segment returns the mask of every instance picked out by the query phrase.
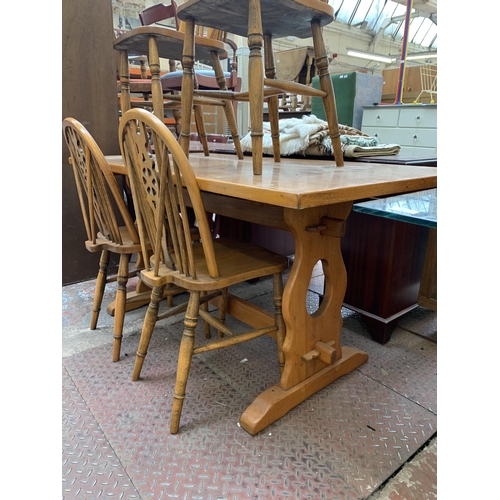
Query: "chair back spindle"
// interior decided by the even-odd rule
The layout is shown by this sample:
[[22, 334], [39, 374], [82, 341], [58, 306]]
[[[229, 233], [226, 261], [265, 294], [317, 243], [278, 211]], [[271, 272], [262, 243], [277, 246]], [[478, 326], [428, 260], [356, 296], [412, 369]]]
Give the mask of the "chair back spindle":
[[[189, 163], [178, 142], [169, 130], [153, 115], [142, 109], [133, 109], [124, 114], [120, 123], [120, 144], [131, 184], [141, 242], [147, 240], [151, 242], [153, 254], [148, 264], [157, 276], [162, 263], [171, 269], [186, 276], [196, 279], [197, 273], [194, 255], [196, 245], [201, 245], [204, 257], [204, 263], [211, 277], [216, 278], [219, 274], [215, 257], [212, 238], [196, 178]], [[201, 242], [193, 241], [188, 215], [188, 205], [192, 206], [197, 222]], [[147, 151], [150, 138], [153, 142], [156, 154], [154, 157]]]
[[139, 243], [139, 237], [125, 203], [122, 192], [109, 166], [100, 149], [93, 138], [80, 123], [72, 118], [68, 118], [63, 121], [63, 132], [70, 154], [70, 161], [72, 165], [83, 218], [88, 240], [95, 244], [98, 237], [98, 231], [107, 239], [118, 244], [123, 244], [116, 215], [116, 210], [120, 214], [134, 243]]

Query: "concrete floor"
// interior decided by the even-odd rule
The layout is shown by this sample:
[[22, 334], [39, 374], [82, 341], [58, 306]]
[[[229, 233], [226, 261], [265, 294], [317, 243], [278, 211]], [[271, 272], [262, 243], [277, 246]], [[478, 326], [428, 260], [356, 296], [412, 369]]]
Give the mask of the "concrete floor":
[[[181, 317], [158, 322], [140, 380], [132, 383], [130, 376], [145, 308], [127, 313], [121, 359], [117, 364], [111, 361], [113, 320], [104, 309], [114, 296], [115, 284], [107, 285], [103, 309], [96, 331], [89, 330], [94, 280], [62, 287], [62, 351], [63, 411], [62, 498], [67, 499], [121, 498], [128, 499], [165, 499], [169, 498], [223, 500], [291, 498], [298, 499], [328, 499], [425, 500], [437, 497], [437, 314], [421, 307], [413, 310], [401, 319], [389, 342], [382, 346], [372, 341], [360, 316], [344, 308], [342, 343], [368, 352], [370, 358], [364, 365], [320, 391], [253, 438], [238, 426], [238, 417], [258, 394], [277, 380], [275, 343], [267, 337], [227, 349], [198, 356], [193, 361], [179, 434], [172, 436], [168, 431], [177, 352], [182, 328]], [[271, 283], [266, 279], [257, 283], [240, 285], [233, 292], [266, 307], [272, 307]], [[318, 306], [322, 277], [320, 269], [312, 277], [307, 305], [310, 312]]]

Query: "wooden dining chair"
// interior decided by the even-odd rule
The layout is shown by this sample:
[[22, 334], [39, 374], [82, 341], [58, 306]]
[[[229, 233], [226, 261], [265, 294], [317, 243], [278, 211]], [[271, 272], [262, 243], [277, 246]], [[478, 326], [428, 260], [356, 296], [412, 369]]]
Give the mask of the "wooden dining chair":
[[[326, 2], [319, 0], [188, 0], [177, 8], [177, 17], [186, 23], [184, 79], [182, 93], [183, 99], [189, 101], [193, 97], [192, 54], [194, 47], [195, 26], [199, 24], [247, 38], [250, 51], [248, 67], [248, 92], [238, 92], [197, 91], [196, 95], [248, 101], [250, 110], [253, 173], [257, 175], [262, 174], [263, 110], [264, 99], [268, 104], [274, 160], [280, 161], [278, 97], [287, 93], [322, 98], [333, 146], [336, 166], [343, 166], [343, 160], [334, 91], [328, 69], [329, 64], [321, 28], [334, 20], [334, 9]], [[321, 89], [315, 89], [309, 86], [295, 82], [277, 80], [272, 44], [273, 38], [280, 38], [293, 35], [298, 38], [308, 38], [312, 36]], [[264, 61], [262, 57], [262, 46], [264, 46]], [[181, 123], [184, 118], [184, 110], [182, 110]]]
[[[140, 26], [122, 35], [114, 41], [114, 48], [120, 51], [120, 85], [122, 114], [131, 107], [130, 92], [151, 92], [152, 100], [151, 104], [155, 115], [163, 119], [165, 109], [170, 108], [175, 110], [182, 106], [181, 95], [176, 95], [177, 75], [169, 84], [167, 74], [176, 72], [170, 71], [165, 75], [160, 75], [160, 58], [184, 61], [183, 52], [184, 34], [181, 30], [155, 25]], [[186, 134], [181, 127], [179, 140], [187, 157], [189, 155], [189, 139], [191, 131], [191, 113], [194, 112], [197, 131], [204, 148], [204, 154], [208, 156], [209, 152], [203, 118], [203, 105], [219, 106], [223, 108], [238, 158], [244, 158], [239, 137], [233, 103], [222, 99], [198, 97], [189, 101], [189, 111], [186, 115]], [[212, 32], [213, 36], [195, 36], [196, 49], [192, 53], [199, 60], [211, 60], [214, 67], [215, 79], [219, 89], [226, 89], [227, 81], [224, 75], [220, 61], [228, 58], [227, 45]], [[128, 57], [131, 53], [148, 55], [151, 77], [149, 82], [130, 81]], [[159, 4], [162, 8], [158, 13], [154, 9], [142, 13], [141, 22], [165, 20], [165, 16], [175, 16], [175, 2], [170, 7]], [[170, 70], [174, 69], [171, 63]]]
[[[237, 47], [233, 40], [227, 39], [227, 33], [219, 30], [210, 29], [203, 26], [197, 25], [195, 29], [195, 36], [204, 37], [221, 41], [229, 45], [233, 51], [230, 73], [226, 71], [222, 73], [226, 82], [218, 83], [215, 70], [207, 70], [195, 69], [194, 74], [197, 88], [204, 89], [221, 89], [237, 91], [241, 90], [242, 81], [237, 72], [237, 57], [236, 53]], [[151, 6], [143, 10], [139, 15], [142, 25], [150, 25], [164, 21], [173, 18], [174, 24], [179, 32], [185, 32], [185, 23], [177, 18], [177, 4], [172, 0], [170, 5], [159, 3]], [[171, 90], [180, 91], [182, 87], [182, 71], [170, 71], [161, 76], [162, 86], [165, 91]]]
[[[288, 266], [287, 258], [255, 245], [228, 238], [212, 239], [198, 183], [187, 157], [169, 130], [152, 114], [140, 109], [133, 109], [124, 114], [119, 127], [120, 146], [132, 187], [141, 242], [152, 241], [152, 258], [140, 276], [153, 289], [150, 304], [144, 322], [132, 377], [133, 381], [139, 379], [148, 347], [156, 322], [167, 316], [158, 314], [158, 301], [165, 286], [173, 283], [189, 292], [189, 302], [166, 312], [170, 315], [185, 312], [184, 329], [180, 346], [170, 433], [177, 434], [193, 355], [234, 345], [267, 334], [276, 337], [280, 367], [284, 365], [283, 344], [285, 329], [281, 312], [282, 290], [282, 273]], [[248, 324], [254, 326], [244, 333], [234, 334], [225, 322], [228, 301], [235, 300], [228, 292], [228, 286], [273, 274], [275, 314], [266, 313], [265, 323], [255, 327], [255, 310], [246, 319]], [[199, 318], [218, 330], [218, 338], [205, 341], [195, 348], [195, 331]], [[190, 236], [187, 213], [188, 205], [194, 208], [201, 240], [193, 242]], [[155, 145], [156, 159], [151, 158], [147, 153], [150, 134]], [[218, 306], [218, 317], [208, 312], [208, 301]], [[210, 335], [209, 328], [204, 330], [206, 338]]]
[[[112, 354], [112, 360], [116, 362], [120, 357], [120, 353], [127, 295], [127, 286], [128, 278], [135, 275], [143, 266], [142, 252], [149, 252], [152, 248], [146, 241], [142, 247], [137, 231], [123, 198], [122, 192], [101, 150], [91, 135], [81, 123], [69, 116], [63, 122], [63, 133], [70, 152], [70, 161], [73, 171], [87, 237], [85, 245], [89, 252], [101, 252], [99, 269], [95, 288], [90, 330], [96, 329], [106, 283], [117, 280], [114, 320], [114, 338]], [[119, 255], [119, 264], [117, 276], [108, 277], [108, 267], [111, 253]], [[129, 272], [129, 259], [132, 254], [138, 254], [135, 271]], [[120, 226], [116, 213], [124, 220]]]
[[[223, 71], [220, 56], [216, 51], [210, 51], [213, 69], [194, 69], [194, 89], [211, 89], [241, 91], [242, 80], [237, 73], [237, 45], [231, 40], [227, 39], [227, 33], [202, 26], [198, 24], [195, 29], [195, 37], [206, 38], [221, 41], [230, 46], [233, 51], [230, 72]], [[142, 25], [150, 25], [171, 19], [179, 32], [185, 33], [185, 23], [177, 18], [177, 5], [175, 0], [171, 0], [170, 6], [162, 3], [153, 5], [143, 10], [139, 15]], [[171, 60], [169, 72], [163, 74], [160, 78], [163, 90], [166, 93], [182, 91], [183, 70], [174, 70]], [[244, 158], [240, 144], [240, 140], [236, 125], [237, 101], [233, 101], [233, 111], [228, 107], [224, 107], [227, 122], [232, 132], [235, 149], [240, 158]], [[198, 129], [204, 130], [204, 126], [199, 127], [198, 122], [203, 119], [201, 106], [194, 106], [195, 121]], [[201, 142], [205, 143], [205, 138], [201, 137]]]

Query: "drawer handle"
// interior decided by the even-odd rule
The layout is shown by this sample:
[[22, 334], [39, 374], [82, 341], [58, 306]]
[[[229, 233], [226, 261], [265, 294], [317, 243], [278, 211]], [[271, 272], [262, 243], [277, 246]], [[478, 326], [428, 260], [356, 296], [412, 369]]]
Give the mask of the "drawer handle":
[[420, 115], [419, 117], [418, 115], [416, 118], [416, 121], [420, 121], [421, 119]]
[[378, 115], [376, 119], [379, 120], [381, 119], [380, 115]]
[[419, 136], [415, 135], [414, 134], [413, 139], [417, 140], [415, 139], [418, 139], [418, 137]]

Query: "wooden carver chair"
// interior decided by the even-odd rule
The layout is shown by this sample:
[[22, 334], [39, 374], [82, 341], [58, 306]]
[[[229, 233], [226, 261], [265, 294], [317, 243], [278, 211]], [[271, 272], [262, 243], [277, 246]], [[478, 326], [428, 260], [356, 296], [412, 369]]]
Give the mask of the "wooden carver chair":
[[[197, 25], [195, 31], [196, 36], [219, 40], [229, 45], [233, 50], [233, 57], [231, 63], [231, 71], [223, 73], [226, 82], [220, 84], [217, 80], [217, 76], [214, 70], [194, 70], [196, 88], [203, 89], [219, 89], [237, 91], [241, 90], [242, 81], [237, 72], [237, 58], [236, 53], [237, 47], [233, 40], [227, 39], [226, 33], [219, 30], [210, 29]], [[177, 4], [172, 0], [170, 5], [166, 5], [162, 3], [156, 4], [145, 9], [139, 16], [142, 25], [151, 25], [171, 18], [175, 18], [175, 24], [177, 31], [185, 32], [185, 23], [181, 21], [177, 18]], [[171, 71], [161, 76], [162, 86], [165, 91], [173, 90], [180, 91], [182, 87], [182, 71]]]
[[[174, 284], [189, 292], [189, 303], [169, 310], [168, 315], [185, 311], [184, 330], [180, 347], [170, 433], [178, 433], [180, 419], [192, 357], [196, 354], [237, 344], [266, 334], [276, 336], [280, 366], [284, 364], [282, 347], [285, 327], [281, 313], [282, 289], [282, 273], [287, 267], [287, 259], [264, 248], [229, 238], [212, 239], [206, 218], [198, 183], [186, 156], [170, 131], [152, 114], [138, 108], [126, 112], [120, 123], [119, 134], [121, 150], [131, 182], [141, 242], [152, 241], [152, 258], [140, 276], [148, 286], [153, 288], [150, 304], [144, 322], [132, 378], [138, 381], [155, 324], [159, 320], [158, 304], [165, 286]], [[273, 274], [275, 317], [267, 313], [265, 324], [236, 335], [225, 324], [228, 302], [235, 300], [246, 303], [228, 293], [228, 286]], [[195, 330], [199, 317], [218, 330], [218, 337], [195, 348]], [[190, 237], [186, 205], [193, 206], [201, 239], [194, 243]], [[150, 131], [156, 150], [156, 161], [146, 153]], [[218, 318], [208, 313], [207, 306], [209, 300], [218, 307]], [[250, 326], [255, 320], [255, 309], [245, 317]], [[204, 330], [206, 338], [210, 335], [209, 328]]]
[[[244, 1], [224, 0], [188, 0], [177, 8], [178, 18], [186, 22], [184, 79], [182, 93], [184, 99], [189, 101], [193, 94], [192, 57], [195, 28], [198, 24], [248, 38], [250, 52], [248, 72], [248, 92], [223, 92], [200, 90], [195, 95], [249, 101], [250, 110], [253, 173], [259, 176], [262, 172], [263, 102], [268, 101], [274, 160], [280, 162], [278, 96], [288, 93], [301, 95], [322, 97], [337, 166], [343, 166], [343, 159], [333, 87], [328, 70], [328, 60], [321, 27], [332, 22], [334, 18], [333, 8], [321, 0], [248, 0]], [[312, 36], [321, 89], [317, 89], [295, 82], [277, 80], [272, 43], [272, 39], [286, 36], [294, 36], [300, 38], [307, 38]], [[262, 46], [264, 46], [264, 66], [262, 62]], [[182, 122], [185, 116], [182, 110]]]
[[[89, 132], [74, 118], [66, 118], [63, 122], [63, 133], [70, 152], [70, 160], [73, 170], [87, 236], [86, 247], [90, 252], [101, 252], [100, 265], [94, 295], [94, 299], [90, 329], [96, 329], [106, 283], [112, 281], [117, 281], [118, 286], [116, 292], [114, 322], [114, 339], [112, 357], [114, 362], [119, 361], [127, 296], [126, 287], [129, 277], [134, 276], [143, 265], [142, 252], [149, 252], [151, 248], [147, 242], [141, 247], [139, 237], [125, 203], [119, 186], [101, 150]], [[114, 253], [120, 256], [117, 276], [109, 278], [107, 276], [110, 253]], [[138, 253], [137, 269], [129, 274], [129, 257], [134, 253]], [[124, 224], [119, 226], [115, 213], [120, 214]]]
[[[156, 116], [164, 120], [164, 109], [170, 108], [175, 110], [182, 106], [181, 95], [175, 95], [175, 89], [162, 82], [160, 72], [160, 57], [173, 61], [178, 60], [183, 61], [184, 32], [162, 26], [146, 25], [129, 31], [119, 36], [114, 42], [114, 48], [120, 52], [120, 80], [121, 106], [122, 116], [131, 107], [130, 92], [137, 92], [141, 93], [150, 92], [152, 99], [151, 105]], [[222, 106], [224, 110], [235, 148], [239, 158], [243, 157], [233, 105], [228, 101], [216, 98], [198, 97], [189, 101], [189, 112], [186, 112], [186, 125], [188, 132], [184, 133], [181, 129], [179, 138], [185, 154], [189, 156], [189, 142], [191, 122], [191, 112], [194, 111], [195, 119], [199, 137], [204, 149], [204, 154], [208, 155], [209, 151], [204, 127], [202, 105]], [[196, 49], [192, 53], [199, 60], [211, 60], [214, 66], [219, 87], [225, 89], [226, 81], [224, 77], [220, 61], [228, 57], [226, 44], [215, 37], [201, 36], [195, 36]], [[151, 81], [135, 81], [130, 79], [128, 58], [130, 54], [147, 54], [151, 75]], [[168, 11], [162, 10], [161, 16], [171, 15], [175, 17], [175, 2]], [[141, 13], [143, 22], [153, 19]]]

